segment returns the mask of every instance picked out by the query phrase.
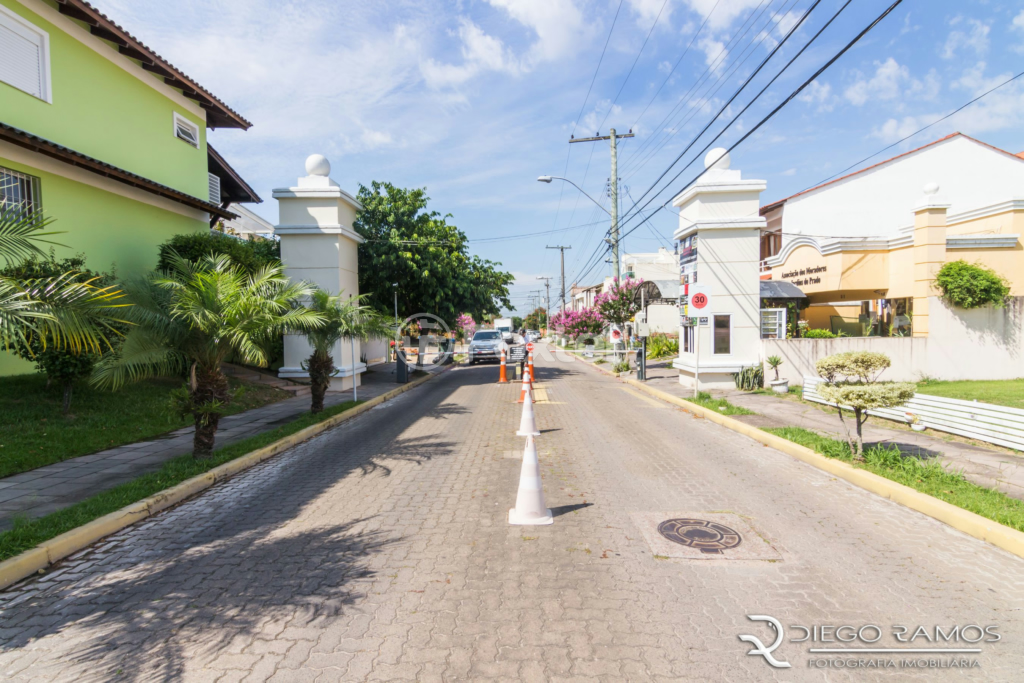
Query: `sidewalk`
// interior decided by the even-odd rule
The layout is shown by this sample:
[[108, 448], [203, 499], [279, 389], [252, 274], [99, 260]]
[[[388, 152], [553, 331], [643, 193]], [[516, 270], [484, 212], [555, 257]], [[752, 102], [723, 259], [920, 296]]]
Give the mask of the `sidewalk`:
[[[123, 445], [112, 449], [70, 459], [0, 479], [0, 532], [11, 528], [15, 517], [39, 518], [160, 468], [165, 461], [191, 452], [194, 428], [188, 427], [165, 434], [152, 440]], [[216, 437], [216, 445], [218, 449], [290, 422], [309, 410], [310, 400], [309, 395], [288, 399], [221, 419]], [[394, 362], [375, 366], [362, 377], [363, 385], [358, 388], [359, 400], [369, 399], [395, 388]], [[327, 408], [352, 399], [352, 391], [329, 393], [324, 400]]]
[[[945, 439], [940, 431], [920, 433], [886, 426], [887, 421], [871, 416], [863, 431], [865, 445], [886, 444], [897, 446], [903, 454], [924, 458], [938, 457], [947, 469], [961, 471], [968, 480], [985, 487], [999, 490], [1013, 498], [1024, 499], [1024, 458], [996, 449]], [[717, 398], [724, 398], [734, 405], [753, 411], [756, 415], [736, 415], [732, 418], [758, 428], [801, 427], [823, 435], [845, 440], [845, 432], [838, 415], [794, 399], [778, 398], [769, 394], [756, 394], [733, 389], [710, 392]], [[671, 360], [662, 360], [648, 365], [648, 385], [685, 400], [692, 398], [693, 393], [679, 384], [677, 371], [671, 367]]]

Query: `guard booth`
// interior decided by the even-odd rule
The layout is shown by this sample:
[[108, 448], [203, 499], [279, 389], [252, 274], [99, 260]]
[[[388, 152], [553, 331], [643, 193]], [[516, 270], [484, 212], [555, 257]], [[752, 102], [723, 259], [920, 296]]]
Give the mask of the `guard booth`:
[[642, 282], [633, 292], [633, 302], [639, 309], [636, 319], [635, 331], [641, 342], [641, 348], [637, 360], [637, 379], [642, 381], [646, 380], [646, 361], [647, 339], [651, 333], [651, 326], [649, 322], [648, 307], [653, 306], [670, 306], [678, 308], [679, 288], [678, 282], [671, 280], [650, 280]]

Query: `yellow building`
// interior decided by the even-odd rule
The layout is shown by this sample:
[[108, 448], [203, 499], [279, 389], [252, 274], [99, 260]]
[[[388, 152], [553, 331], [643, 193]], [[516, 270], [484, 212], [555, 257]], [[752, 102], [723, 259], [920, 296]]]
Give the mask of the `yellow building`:
[[1024, 231], [1024, 158], [956, 133], [880, 163], [762, 207], [760, 213], [768, 221], [761, 238], [761, 279], [786, 281], [798, 286], [812, 303], [801, 315], [810, 328], [822, 328], [852, 336], [928, 336], [929, 300], [939, 295], [933, 284], [936, 271], [947, 261], [963, 260], [992, 268], [1010, 282], [1012, 296], [1024, 296], [1024, 249], [1019, 238]]

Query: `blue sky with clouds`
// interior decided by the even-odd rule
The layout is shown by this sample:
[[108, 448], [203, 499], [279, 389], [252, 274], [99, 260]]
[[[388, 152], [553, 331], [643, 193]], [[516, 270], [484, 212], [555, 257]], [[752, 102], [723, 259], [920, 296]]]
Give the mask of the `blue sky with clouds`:
[[[606, 215], [568, 185], [536, 183], [538, 174], [567, 175], [607, 206], [608, 144], [567, 144], [567, 138], [632, 129], [637, 136], [619, 146], [624, 209], [632, 205], [815, 1], [808, 0], [376, 0], [369, 2], [326, 0], [175, 0], [95, 0], [97, 6], [253, 122], [253, 129], [213, 131], [209, 138], [266, 200], [254, 209], [276, 223], [272, 188], [294, 183], [308, 154], [320, 151], [332, 161], [332, 176], [350, 191], [374, 179], [427, 188], [435, 210], [450, 214], [472, 241], [473, 250], [515, 272], [514, 301], [524, 313], [529, 291], [541, 288], [537, 275], [558, 276], [558, 252], [543, 247], [565, 243], [567, 281], [597, 282], [610, 268], [594, 255], [608, 226]], [[1024, 9], [1018, 1], [907, 0], [772, 120], [733, 152], [733, 167], [768, 181], [765, 202], [807, 188], [945, 115], [1024, 69]], [[797, 31], [675, 169], [669, 179], [730, 121], [722, 141], [730, 145], [888, 6], [892, 0], [853, 0], [816, 42], [740, 117], [738, 112], [846, 1], [821, 0]], [[958, 130], [1015, 153], [1024, 150], [1024, 81], [1023, 77], [871, 161], [876, 161]], [[675, 219], [667, 209], [625, 238], [625, 251], [651, 251], [670, 242]], [[701, 168], [698, 160], [648, 208], [655, 209]], [[559, 232], [518, 239], [494, 239], [553, 230]]]

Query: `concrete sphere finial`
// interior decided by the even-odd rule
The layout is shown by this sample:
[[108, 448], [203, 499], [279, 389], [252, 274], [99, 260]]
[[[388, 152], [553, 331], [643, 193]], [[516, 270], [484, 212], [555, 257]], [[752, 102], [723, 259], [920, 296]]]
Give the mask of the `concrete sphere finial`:
[[724, 148], [718, 147], [709, 151], [705, 157], [704, 161], [705, 169], [709, 170], [713, 168], [721, 170], [729, 170], [731, 163], [729, 152]]
[[934, 182], [930, 182], [925, 184], [923, 188], [923, 193], [927, 196], [933, 196], [937, 194], [940, 188], [939, 184]]
[[305, 160], [305, 169], [308, 176], [329, 176], [331, 169], [330, 163], [327, 158], [320, 154], [312, 154]]

